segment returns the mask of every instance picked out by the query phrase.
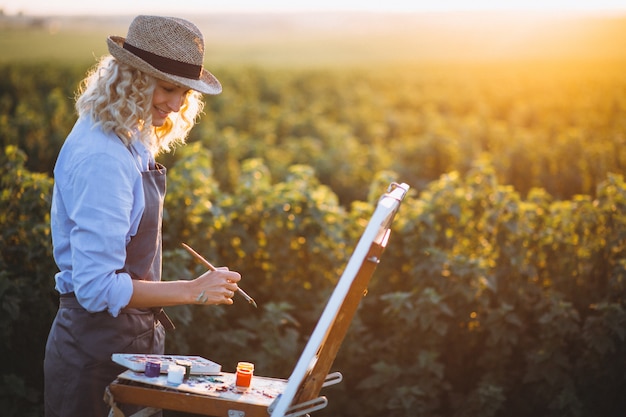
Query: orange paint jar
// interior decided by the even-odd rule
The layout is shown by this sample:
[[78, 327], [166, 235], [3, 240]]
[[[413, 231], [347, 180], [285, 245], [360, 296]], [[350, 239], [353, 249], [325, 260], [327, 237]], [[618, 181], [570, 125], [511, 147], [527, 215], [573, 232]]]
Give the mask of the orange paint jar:
[[247, 362], [239, 362], [237, 366], [236, 375], [236, 382], [235, 384], [238, 389], [246, 389], [250, 387], [253, 374], [254, 370], [254, 364]]

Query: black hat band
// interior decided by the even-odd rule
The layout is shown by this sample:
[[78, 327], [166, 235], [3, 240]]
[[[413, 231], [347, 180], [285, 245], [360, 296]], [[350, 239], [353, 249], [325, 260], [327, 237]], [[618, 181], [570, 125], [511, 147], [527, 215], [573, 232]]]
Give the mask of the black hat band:
[[124, 41], [123, 48], [127, 50], [136, 56], [142, 59], [157, 69], [168, 74], [192, 79], [199, 80], [202, 70], [202, 66], [183, 62], [164, 57], [136, 47]]

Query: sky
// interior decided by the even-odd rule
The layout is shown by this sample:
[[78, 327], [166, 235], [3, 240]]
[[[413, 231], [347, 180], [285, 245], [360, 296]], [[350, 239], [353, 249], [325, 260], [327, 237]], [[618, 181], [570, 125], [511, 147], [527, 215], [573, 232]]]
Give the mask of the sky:
[[290, 12], [313, 11], [337, 11], [341, 10], [405, 12], [410, 11], [446, 11], [503, 10], [557, 11], [626, 12], [626, 0], [452, 0], [322, 0], [310, 1], [288, 0], [183, 0], [178, 2], [170, 0], [107, 0], [103, 1], [83, 0], [0, 0], [0, 7], [5, 14], [12, 15], [20, 12], [29, 15], [124, 15], [145, 13], [162, 14], [167, 13], [172, 15], [196, 13], [239, 12]]

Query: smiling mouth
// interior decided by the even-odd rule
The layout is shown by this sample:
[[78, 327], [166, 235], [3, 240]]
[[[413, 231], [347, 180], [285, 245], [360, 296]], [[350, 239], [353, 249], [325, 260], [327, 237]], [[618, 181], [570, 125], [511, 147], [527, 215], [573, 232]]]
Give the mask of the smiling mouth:
[[169, 112], [164, 111], [157, 107], [155, 107], [155, 108], [157, 112], [161, 117], [166, 118], [169, 114]]

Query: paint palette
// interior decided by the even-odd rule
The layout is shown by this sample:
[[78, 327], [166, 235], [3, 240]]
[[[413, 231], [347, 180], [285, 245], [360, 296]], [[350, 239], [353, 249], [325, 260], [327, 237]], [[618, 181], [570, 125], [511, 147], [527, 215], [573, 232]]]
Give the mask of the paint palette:
[[157, 361], [161, 363], [160, 373], [167, 373], [168, 366], [180, 360], [191, 362], [191, 368], [190, 373], [196, 375], [217, 375], [221, 373], [221, 365], [199, 356], [173, 355], [136, 354], [127, 354], [117, 353], [112, 355], [112, 360], [116, 363], [136, 372], [144, 372], [146, 363], [150, 361]]
[[[263, 414], [267, 417], [267, 407], [284, 391], [287, 381], [283, 379], [253, 376], [250, 388], [242, 391], [236, 387], [236, 375], [232, 373], [223, 373], [218, 376], [200, 375], [192, 375], [179, 384], [169, 383], [165, 374], [157, 377], [147, 377], [144, 373], [128, 370], [118, 376], [119, 379], [149, 385], [156, 389], [162, 389], [172, 392], [188, 393], [217, 398], [240, 404], [252, 404], [264, 407]], [[160, 396], [160, 391], [154, 391], [151, 395]], [[188, 401], [184, 398], [177, 401], [179, 403]]]

